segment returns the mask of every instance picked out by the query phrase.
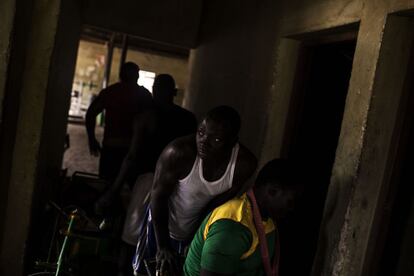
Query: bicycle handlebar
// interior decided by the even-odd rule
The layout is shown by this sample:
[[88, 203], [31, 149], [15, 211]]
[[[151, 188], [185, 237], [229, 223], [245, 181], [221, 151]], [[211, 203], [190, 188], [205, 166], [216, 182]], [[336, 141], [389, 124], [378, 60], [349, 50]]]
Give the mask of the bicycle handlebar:
[[[63, 208], [61, 208], [58, 204], [53, 201], [49, 201], [49, 204], [57, 210], [58, 212], [59, 213], [68, 220], [70, 220], [71, 216], [76, 215], [83, 218], [90, 223], [97, 229], [100, 230], [99, 225], [90, 218], [89, 218], [84, 210], [75, 205], [69, 205]], [[73, 209], [69, 212], [71, 213], [67, 213], [64, 209], [70, 209], [68, 208]]]

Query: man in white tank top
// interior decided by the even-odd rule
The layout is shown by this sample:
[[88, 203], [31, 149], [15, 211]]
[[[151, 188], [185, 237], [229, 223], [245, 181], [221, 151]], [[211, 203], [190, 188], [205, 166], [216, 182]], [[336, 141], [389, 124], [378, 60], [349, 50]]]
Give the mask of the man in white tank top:
[[172, 142], [165, 148], [158, 161], [155, 173], [151, 198], [151, 208], [152, 224], [156, 239], [156, 262], [158, 273], [167, 271], [168, 275], [175, 275], [179, 269], [175, 263], [177, 253], [176, 244], [189, 244], [202, 220], [208, 212], [237, 195], [242, 193], [250, 186], [245, 184], [255, 171], [257, 164], [255, 156], [245, 147], [238, 143], [238, 135], [240, 127], [240, 118], [237, 112], [233, 108], [226, 106], [221, 106], [213, 109], [208, 113], [198, 127], [197, 134], [180, 138]]

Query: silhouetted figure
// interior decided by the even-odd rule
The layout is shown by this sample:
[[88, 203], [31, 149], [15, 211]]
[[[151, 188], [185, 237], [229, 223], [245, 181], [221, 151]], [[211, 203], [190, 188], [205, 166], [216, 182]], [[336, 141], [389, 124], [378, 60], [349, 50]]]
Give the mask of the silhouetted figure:
[[[149, 176], [145, 175], [134, 184], [142, 187], [134, 187], [134, 192], [139, 194], [132, 194], [130, 204], [128, 208], [129, 212], [126, 219], [125, 227], [130, 228], [134, 228], [137, 222], [132, 220], [136, 219], [136, 214], [142, 203], [142, 194], [150, 190], [152, 183], [152, 176], [154, 172], [157, 159], [167, 144], [179, 137], [195, 133], [197, 128], [197, 122], [193, 113], [179, 106], [174, 104], [173, 100], [176, 95], [175, 81], [169, 74], [162, 74], [155, 77], [153, 88], [154, 105], [151, 109], [147, 109], [136, 116], [134, 123], [134, 133], [128, 153], [124, 160], [120, 171], [114, 183], [102, 197], [96, 203], [95, 208], [98, 213], [102, 213], [112, 207], [114, 201], [119, 195], [119, 193], [126, 180], [134, 177], [148, 173], [153, 173]], [[130, 238], [131, 234], [123, 234], [125, 243], [121, 251], [120, 262], [124, 275], [128, 275], [128, 270], [132, 272], [131, 262], [135, 248], [137, 237]]]
[[[139, 77], [139, 67], [135, 63], [127, 62], [122, 67], [120, 71], [120, 82], [103, 89], [93, 101], [89, 107], [86, 114], [86, 127], [88, 136], [90, 153], [96, 156], [100, 154], [99, 173], [100, 177], [108, 180], [111, 182], [116, 178], [123, 160], [128, 150], [132, 136], [133, 121], [136, 114], [152, 105], [152, 97], [149, 91], [145, 88], [136, 84]], [[95, 136], [96, 117], [105, 109], [105, 125], [103, 142], [101, 147]]]
[[137, 114], [133, 124], [133, 135], [130, 147], [117, 177], [114, 183], [95, 205], [98, 212], [110, 206], [122, 187], [126, 180], [130, 178], [131, 174], [135, 177], [148, 172], [154, 172], [157, 160], [164, 148], [172, 141], [177, 138], [191, 134], [196, 132], [197, 126], [197, 122], [193, 113], [179, 106], [174, 104], [173, 100], [176, 95], [175, 81], [169, 74], [160, 74], [154, 79], [153, 91], [154, 103], [153, 107], [145, 110]]
[[[302, 190], [302, 180], [297, 176], [302, 173], [288, 160], [276, 159], [269, 162], [261, 169], [255, 182], [255, 186], [245, 194], [227, 202], [213, 210], [204, 220], [197, 232], [192, 242], [185, 262], [183, 275], [188, 276], [251, 275], [278, 275], [280, 254], [280, 241], [278, 235], [277, 219], [284, 217], [293, 210], [296, 201]], [[267, 248], [262, 247], [266, 244]]]
[[[134, 269], [143, 272], [143, 260], [156, 256], [158, 270], [168, 271], [174, 275], [174, 269], [177, 273], [176, 256], [182, 253], [191, 240], [201, 221], [209, 211], [246, 190], [246, 182], [256, 169], [257, 161], [253, 154], [245, 147], [238, 143], [238, 134], [240, 127], [240, 118], [236, 110], [226, 106], [220, 106], [210, 111], [198, 127], [197, 134], [176, 139], [165, 148], [157, 163], [151, 196], [151, 211], [152, 221], [148, 220], [147, 231], [142, 231], [134, 262]], [[144, 237], [147, 233], [149, 237]]]

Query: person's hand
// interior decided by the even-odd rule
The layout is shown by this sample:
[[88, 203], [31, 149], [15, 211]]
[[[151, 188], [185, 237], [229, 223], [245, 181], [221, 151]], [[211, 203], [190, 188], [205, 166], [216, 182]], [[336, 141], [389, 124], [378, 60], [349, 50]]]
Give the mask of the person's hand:
[[160, 248], [162, 249], [158, 249], [156, 256], [156, 276], [174, 276], [179, 274], [178, 266], [177, 261], [176, 255], [169, 249], [167, 248]]
[[105, 211], [112, 205], [116, 197], [116, 194], [110, 190], [106, 192], [96, 201], [94, 208], [96, 214], [100, 215], [104, 215]]
[[90, 154], [93, 156], [99, 156], [100, 150], [101, 152], [101, 147], [99, 143], [96, 139], [91, 139], [89, 142], [89, 146]]

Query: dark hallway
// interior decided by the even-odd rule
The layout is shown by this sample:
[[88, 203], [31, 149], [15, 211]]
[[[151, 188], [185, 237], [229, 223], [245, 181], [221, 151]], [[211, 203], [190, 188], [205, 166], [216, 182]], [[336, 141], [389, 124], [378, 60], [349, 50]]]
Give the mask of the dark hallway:
[[389, 275], [398, 276], [406, 276], [411, 275], [414, 268], [414, 242], [412, 234], [414, 230], [414, 177], [413, 173], [414, 163], [414, 146], [412, 142], [414, 138], [414, 114], [413, 110], [414, 102], [414, 81], [413, 77], [414, 71], [414, 48], [412, 48], [411, 54], [408, 65], [405, 83], [404, 95], [401, 102], [401, 136], [399, 137], [397, 159], [393, 169], [393, 180], [386, 197], [386, 207], [383, 215], [382, 222], [385, 226], [380, 236], [378, 248], [379, 252], [382, 252], [379, 259], [378, 275], [383, 276]]
[[[329, 183], [342, 122], [344, 108], [349, 84], [356, 41], [346, 41], [320, 45], [304, 46], [302, 58], [299, 62], [301, 66], [297, 74], [297, 89], [293, 101], [291, 118], [297, 118], [292, 126], [293, 132], [286, 142], [286, 146], [289, 145], [288, 156], [298, 161], [307, 173], [304, 177], [305, 187], [301, 202], [293, 216], [281, 222], [282, 250], [282, 257], [284, 261], [281, 268], [281, 275], [309, 275], [311, 270], [317, 246], [319, 229]], [[297, 265], [298, 261], [301, 265]]]
[[[116, 274], [120, 252], [112, 249], [113, 243], [120, 243], [120, 228], [116, 234], [105, 232], [106, 215], [95, 213], [95, 204], [109, 184], [98, 177], [98, 158], [91, 154], [91, 141], [83, 123], [88, 108], [104, 88], [119, 81], [120, 70], [127, 60], [137, 64], [140, 82], [133, 83], [148, 89], [149, 102], [153, 100], [152, 90], [156, 76], [169, 73], [176, 82], [169, 88], [176, 93], [175, 103], [193, 113], [198, 120], [215, 107], [224, 105], [233, 108], [240, 115], [241, 127], [236, 139], [251, 152], [251, 159], [258, 160], [254, 176], [271, 160], [285, 158], [296, 160], [305, 186], [301, 201], [291, 216], [275, 221], [281, 237], [280, 276], [409, 276], [413, 271], [414, 191], [412, 186], [414, 125], [413, 104], [413, 84], [414, 2], [410, 0], [379, 1], [363, 0], [283, 0], [277, 1], [221, 0], [166, 0], [152, 1], [130, 0], [0, 0], [0, 276], [27, 276], [34, 273], [52, 274], [57, 268], [57, 262], [73, 216], [49, 205], [65, 196], [76, 194], [87, 207], [87, 216], [79, 209], [65, 209], [79, 212], [77, 230], [95, 230], [99, 238], [89, 233], [72, 238], [62, 256], [64, 269], [71, 270], [72, 275]], [[130, 198], [136, 194], [148, 206], [150, 181], [143, 192], [123, 184], [122, 194], [115, 200], [119, 229]], [[49, 253], [52, 229], [57, 229], [58, 242]], [[66, 133], [72, 132], [71, 148], [65, 151]], [[98, 147], [105, 126], [95, 128]], [[94, 122], [101, 125], [106, 118], [101, 109]], [[79, 169], [86, 173], [71, 179], [71, 174]], [[54, 228], [53, 219], [57, 213], [62, 219]], [[130, 145], [122, 139], [124, 155]], [[252, 176], [243, 188], [254, 186]], [[129, 269], [132, 249], [125, 258]], [[260, 268], [268, 267], [257, 258]], [[113, 124], [120, 126], [131, 118]], [[185, 167], [174, 162], [174, 169]], [[130, 244], [133, 249], [137, 243], [134, 239]], [[86, 177], [92, 182], [85, 185]]]

